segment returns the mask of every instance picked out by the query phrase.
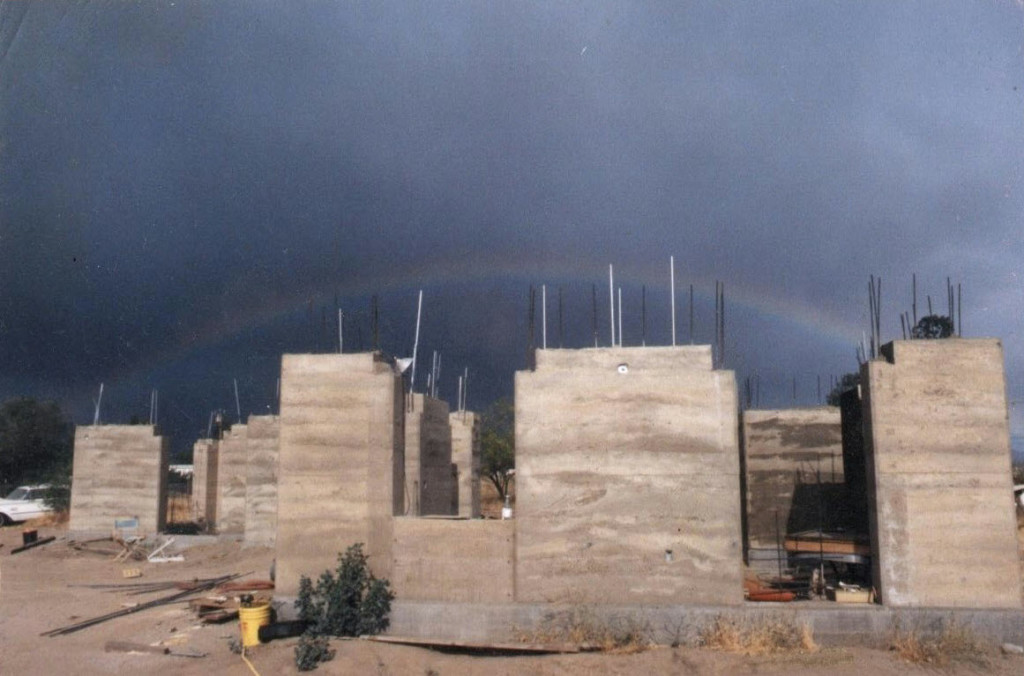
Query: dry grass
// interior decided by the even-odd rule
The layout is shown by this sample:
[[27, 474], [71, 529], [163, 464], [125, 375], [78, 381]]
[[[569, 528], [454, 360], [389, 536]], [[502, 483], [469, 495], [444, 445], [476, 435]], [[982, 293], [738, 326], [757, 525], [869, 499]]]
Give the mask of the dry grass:
[[720, 616], [700, 632], [700, 644], [708, 648], [747, 655], [766, 655], [784, 653], [806, 653], [818, 651], [818, 647], [814, 640], [812, 630], [808, 624], [797, 624], [788, 618], [767, 616], [743, 621]]
[[60, 511], [58, 512], [52, 512], [44, 515], [24, 522], [20, 526], [31, 528], [46, 527], [54, 527], [66, 524], [69, 520], [69, 511]]
[[529, 630], [512, 629], [518, 641], [529, 643], [552, 644], [569, 643], [585, 648], [620, 654], [631, 654], [644, 651], [653, 645], [651, 627], [646, 620], [632, 615], [611, 622], [598, 617], [588, 606], [573, 606], [567, 610], [547, 615], [539, 626]]
[[916, 629], [904, 630], [897, 622], [890, 635], [890, 650], [894, 651], [899, 658], [911, 663], [943, 666], [952, 662], [968, 662], [983, 666], [987, 663], [986, 654], [986, 644], [969, 628], [951, 620], [944, 623], [938, 635], [928, 635]]

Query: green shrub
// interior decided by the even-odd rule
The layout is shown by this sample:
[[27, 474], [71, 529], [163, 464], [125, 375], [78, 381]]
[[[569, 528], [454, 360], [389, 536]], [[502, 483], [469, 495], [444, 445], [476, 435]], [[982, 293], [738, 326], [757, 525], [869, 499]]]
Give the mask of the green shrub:
[[380, 633], [389, 627], [390, 603], [395, 598], [388, 581], [374, 577], [367, 567], [368, 558], [363, 552], [361, 543], [357, 543], [338, 556], [338, 565], [335, 571], [323, 571], [315, 585], [307, 575], [300, 578], [299, 592], [295, 605], [299, 618], [307, 622], [308, 626], [296, 650], [296, 663], [300, 670], [314, 669], [318, 661], [325, 661], [333, 656], [333, 651], [327, 658], [327, 636], [355, 636]]
[[304, 633], [300, 638], [295, 651], [296, 666], [299, 671], [307, 671], [314, 670], [320, 663], [332, 660], [335, 655], [335, 651], [329, 648], [329, 642], [327, 636], [316, 636]]

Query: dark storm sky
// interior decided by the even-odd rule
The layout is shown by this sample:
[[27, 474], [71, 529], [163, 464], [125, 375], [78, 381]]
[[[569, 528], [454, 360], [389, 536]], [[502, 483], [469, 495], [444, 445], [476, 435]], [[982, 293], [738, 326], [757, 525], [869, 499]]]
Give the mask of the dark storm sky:
[[608, 343], [607, 265], [613, 263], [623, 290], [626, 345], [641, 341], [641, 286], [647, 285], [647, 342], [669, 342], [668, 256], [676, 256], [680, 339], [688, 343], [688, 285], [696, 286], [697, 342], [712, 341], [714, 280], [727, 284], [727, 363], [741, 379], [758, 373], [763, 405], [789, 405], [795, 376], [800, 405], [817, 401], [816, 380], [855, 370], [854, 347], [868, 327], [867, 279], [883, 278], [883, 338], [900, 337], [899, 312], [910, 309], [910, 273], [917, 272], [921, 316], [928, 296], [945, 315], [947, 276], [963, 287], [963, 334], [1004, 340], [1014, 434], [1024, 434], [1024, 42], [1019, 2], [813, 2], [607, 3], [307, 2], [0, 3], [0, 398], [23, 394], [57, 399], [79, 424], [90, 421], [98, 384], [105, 383], [103, 419], [113, 423], [148, 414], [151, 388], [161, 391], [160, 422], [183, 444], [199, 436], [213, 407], [234, 410], [233, 380], [238, 378], [242, 413], [272, 411], [281, 352], [331, 350], [337, 341], [335, 301], [347, 314], [346, 347], [369, 347], [369, 295], [380, 294], [383, 348], [398, 356], [411, 354], [417, 289], [426, 289], [418, 380], [421, 386], [434, 349], [443, 353], [441, 394], [453, 402], [456, 372], [469, 367], [473, 408], [511, 390], [511, 375], [525, 360], [528, 286], [548, 285], [550, 345], [556, 341], [557, 288], [563, 288], [563, 345], [591, 345], [591, 284], [598, 285], [599, 340]]

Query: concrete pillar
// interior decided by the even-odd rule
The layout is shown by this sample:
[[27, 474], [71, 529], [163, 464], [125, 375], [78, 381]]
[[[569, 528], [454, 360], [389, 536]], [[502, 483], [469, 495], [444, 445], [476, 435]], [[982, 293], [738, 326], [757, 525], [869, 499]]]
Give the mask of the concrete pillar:
[[211, 439], [200, 439], [193, 444], [193, 475], [191, 501], [191, 519], [197, 523], [208, 523], [213, 520], [215, 512], [215, 504], [209, 505], [210, 488], [212, 485], [214, 499], [216, 494], [216, 441]]
[[158, 435], [156, 426], [136, 425], [77, 426], [75, 437], [70, 523], [69, 530], [77, 532], [112, 532], [115, 518], [138, 517], [141, 533], [155, 535], [165, 527], [169, 439]]
[[248, 450], [245, 501], [245, 532], [244, 541], [247, 546], [274, 546], [277, 523], [278, 482], [278, 471], [280, 420], [278, 416], [250, 416], [247, 422], [248, 432], [247, 436]]
[[516, 373], [516, 601], [521, 602], [550, 602], [674, 604], [689, 603], [739, 604], [743, 601], [737, 392], [733, 372], [713, 370], [710, 346], [536, 350], [536, 371]]
[[248, 430], [247, 425], [235, 424], [225, 432], [219, 442], [216, 493], [216, 510], [217, 518], [215, 526], [216, 533], [223, 535], [244, 535], [248, 446], [247, 438]]
[[345, 354], [284, 355], [282, 361], [277, 540], [277, 592], [282, 595], [296, 595], [301, 574], [315, 578], [326, 569], [335, 569], [338, 554], [354, 543], [363, 543], [374, 575], [389, 578], [391, 564], [392, 524], [394, 515], [402, 511], [404, 414], [402, 382], [390, 363], [376, 353]]
[[412, 403], [407, 406], [405, 428], [405, 514], [413, 516], [426, 515], [453, 515], [456, 511], [453, 506], [456, 488], [456, 482], [452, 469], [452, 434], [447, 403], [421, 394], [414, 394], [408, 399]]
[[449, 415], [451, 433], [452, 459], [457, 469], [457, 496], [458, 500], [457, 515], [469, 518], [477, 518], [481, 515], [480, 500], [480, 473], [481, 451], [480, 424], [478, 416], [471, 411], [454, 412]]
[[995, 339], [952, 339], [896, 341], [882, 347], [883, 358], [866, 363], [861, 370], [865, 443], [871, 512], [870, 516], [876, 583], [885, 606], [1021, 608], [1021, 573], [1013, 502], [1007, 402], [1001, 342]]

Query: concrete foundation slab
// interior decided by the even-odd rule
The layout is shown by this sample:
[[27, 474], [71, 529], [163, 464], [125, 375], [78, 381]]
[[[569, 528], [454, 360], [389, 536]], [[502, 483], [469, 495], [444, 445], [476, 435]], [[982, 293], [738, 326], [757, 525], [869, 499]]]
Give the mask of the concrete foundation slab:
[[895, 627], [916, 630], [920, 636], [936, 635], [951, 622], [992, 643], [1024, 643], [1024, 612], [1017, 610], [930, 608], [896, 609], [872, 605], [839, 607], [834, 604], [783, 604], [761, 603], [736, 606], [691, 605], [675, 606], [636, 605], [618, 606], [609, 605], [485, 604], [393, 601], [389, 635], [467, 641], [513, 641], [530, 629], [565, 625], [572, 614], [583, 615], [591, 622], [612, 628], [641, 627], [655, 643], [696, 645], [702, 629], [721, 617], [743, 622], [786, 620], [797, 626], [805, 623], [812, 629], [815, 641], [821, 645], [885, 647]]

